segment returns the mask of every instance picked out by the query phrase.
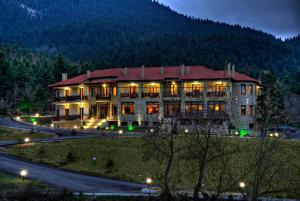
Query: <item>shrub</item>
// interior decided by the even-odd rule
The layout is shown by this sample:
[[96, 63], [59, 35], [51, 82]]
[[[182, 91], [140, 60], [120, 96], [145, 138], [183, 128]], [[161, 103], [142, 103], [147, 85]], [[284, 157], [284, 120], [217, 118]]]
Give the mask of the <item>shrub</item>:
[[46, 156], [46, 152], [47, 154], [45, 146], [41, 146], [38, 151], [38, 155], [41, 157], [42, 157]]
[[110, 173], [113, 171], [114, 164], [114, 161], [110, 159], [106, 161], [108, 162], [106, 164], [107, 172]]
[[74, 162], [78, 160], [79, 158], [76, 152], [72, 149], [68, 152], [68, 153], [66, 157], [66, 162]]

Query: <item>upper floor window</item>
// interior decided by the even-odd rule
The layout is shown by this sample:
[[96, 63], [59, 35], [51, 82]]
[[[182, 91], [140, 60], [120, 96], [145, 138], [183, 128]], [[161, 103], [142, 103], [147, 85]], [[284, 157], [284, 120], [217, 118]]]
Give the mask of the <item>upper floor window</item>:
[[192, 84], [192, 91], [195, 95], [195, 93], [199, 93], [201, 90], [201, 85], [199, 84]]
[[246, 94], [246, 84], [241, 84], [241, 94]]
[[178, 95], [178, 87], [176, 83], [174, 82], [172, 82], [171, 87], [171, 95], [174, 96]]
[[147, 114], [157, 114], [159, 111], [159, 103], [147, 103], [146, 106], [146, 110]]
[[113, 96], [117, 96], [117, 86], [114, 86], [113, 89]]
[[107, 84], [103, 84], [102, 87], [102, 96], [105, 97], [109, 97], [109, 86], [108, 88]]
[[135, 110], [134, 103], [122, 103], [122, 113], [123, 115], [128, 114], [134, 114]]
[[68, 96], [70, 96], [70, 90], [65, 90], [65, 94], [66, 98]]
[[241, 116], [245, 116], [246, 114], [246, 105], [241, 105]]
[[249, 94], [252, 95], [253, 93], [253, 84], [250, 84], [249, 87]]
[[130, 95], [134, 95], [137, 94], [137, 86], [135, 85], [130, 85], [129, 89]]
[[150, 93], [155, 94], [153, 93], [158, 93], [158, 86], [156, 85], [150, 85]]

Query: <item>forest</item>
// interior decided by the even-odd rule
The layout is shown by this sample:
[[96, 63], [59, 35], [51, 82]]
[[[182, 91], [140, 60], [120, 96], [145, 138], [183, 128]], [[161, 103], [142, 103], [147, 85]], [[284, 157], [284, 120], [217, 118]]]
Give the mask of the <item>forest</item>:
[[300, 85], [298, 80], [300, 76], [300, 36], [283, 41], [269, 34], [237, 25], [233, 26], [204, 19], [198, 19], [179, 14], [155, 1], [145, 0], [46, 0], [42, 1], [34, 0], [0, 0], [0, 98], [1, 113], [6, 113], [11, 109], [28, 109], [41, 112], [49, 109], [50, 93], [48, 85], [61, 79], [61, 73], [67, 73], [71, 77], [92, 70], [101, 68], [147, 66], [196, 65], [202, 65], [216, 69], [223, 69], [229, 62], [236, 65], [238, 71], [259, 78], [262, 71], [271, 71], [281, 84], [283, 90], [287, 89], [292, 94], [300, 94]]

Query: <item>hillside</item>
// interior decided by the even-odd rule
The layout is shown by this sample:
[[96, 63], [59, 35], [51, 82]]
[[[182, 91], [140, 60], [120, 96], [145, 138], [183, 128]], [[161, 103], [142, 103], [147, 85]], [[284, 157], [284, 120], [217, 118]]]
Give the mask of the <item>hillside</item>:
[[277, 71], [296, 71], [300, 59], [295, 57], [294, 48], [266, 33], [245, 28], [204, 20], [193, 19], [179, 14], [158, 3], [147, 0], [47, 0], [40, 1], [36, 0], [0, 0], [0, 27], [0, 41], [12, 43], [50, 53], [62, 53], [73, 60], [78, 61], [86, 60], [94, 62], [98, 66], [108, 67], [121, 66], [157, 65], [202, 64], [217, 68], [222, 68], [226, 62], [235, 63], [241, 70], [256, 74], [260, 69], [273, 68]]

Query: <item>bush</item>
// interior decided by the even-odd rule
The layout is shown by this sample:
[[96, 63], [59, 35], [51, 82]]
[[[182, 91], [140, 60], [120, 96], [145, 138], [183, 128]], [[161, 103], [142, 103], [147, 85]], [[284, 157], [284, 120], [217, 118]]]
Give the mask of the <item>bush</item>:
[[46, 156], [46, 152], [47, 154], [45, 146], [41, 146], [38, 151], [38, 155], [41, 157], [42, 157]]
[[106, 164], [107, 172], [110, 173], [113, 171], [114, 163], [114, 161], [110, 159], [111, 160], [108, 160]]
[[68, 153], [66, 157], [66, 162], [76, 162], [79, 158], [76, 152], [75, 152], [72, 148]]

